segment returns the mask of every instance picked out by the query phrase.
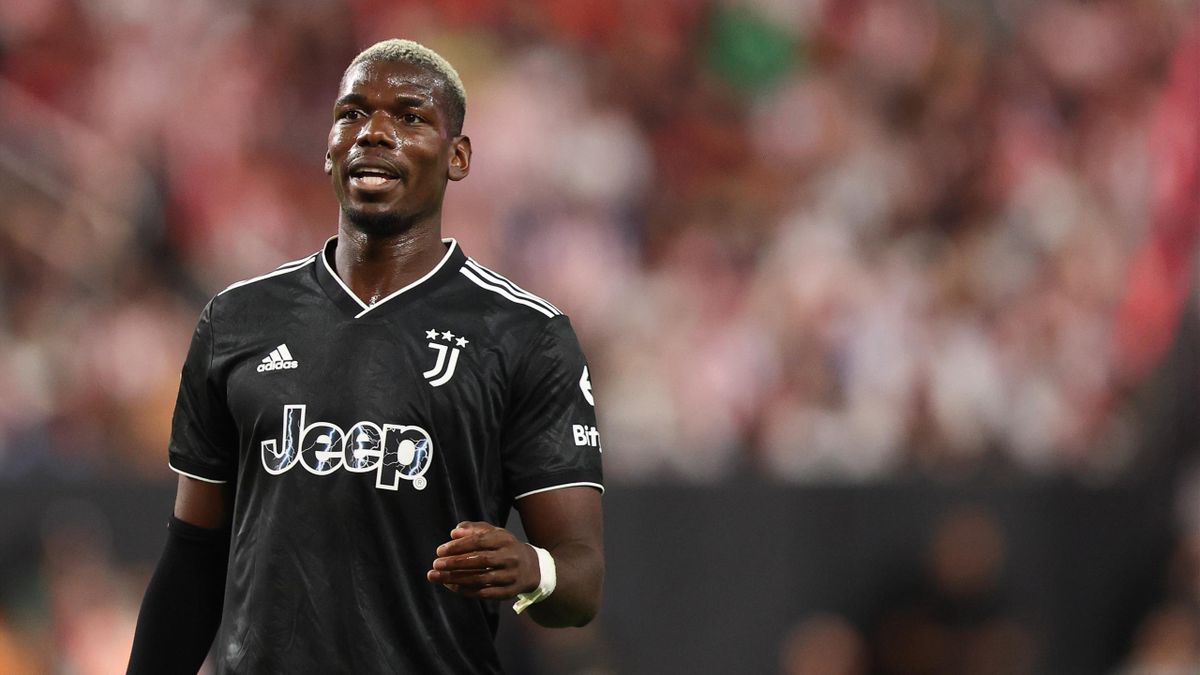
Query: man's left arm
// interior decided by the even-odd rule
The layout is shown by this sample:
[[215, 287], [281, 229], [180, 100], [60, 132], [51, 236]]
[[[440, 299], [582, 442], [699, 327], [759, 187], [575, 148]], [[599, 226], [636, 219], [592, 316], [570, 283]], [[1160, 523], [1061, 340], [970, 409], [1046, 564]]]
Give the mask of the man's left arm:
[[570, 323], [566, 316], [556, 316], [541, 326], [535, 335], [519, 340], [524, 351], [514, 368], [500, 443], [503, 487], [519, 512], [530, 544], [523, 543], [507, 530], [485, 522], [459, 523], [450, 533], [451, 540], [439, 546], [427, 578], [467, 597], [495, 600], [522, 597], [514, 609], [528, 611], [536, 622], [547, 627], [581, 626], [589, 622], [598, 610], [604, 574], [601, 502], [602, 489], [601, 448], [588, 366]]
[[[545, 549], [553, 559], [556, 577], [555, 589], [549, 596], [529, 607], [530, 616], [539, 624], [548, 627], [583, 626], [592, 620], [599, 608], [604, 576], [602, 511], [600, 490], [590, 487], [566, 487], [529, 494], [515, 502], [531, 545]], [[428, 576], [429, 580], [468, 597], [504, 601], [537, 589], [541, 581], [539, 559], [533, 548], [505, 529], [481, 522], [463, 522], [451, 531], [451, 540], [440, 546]]]

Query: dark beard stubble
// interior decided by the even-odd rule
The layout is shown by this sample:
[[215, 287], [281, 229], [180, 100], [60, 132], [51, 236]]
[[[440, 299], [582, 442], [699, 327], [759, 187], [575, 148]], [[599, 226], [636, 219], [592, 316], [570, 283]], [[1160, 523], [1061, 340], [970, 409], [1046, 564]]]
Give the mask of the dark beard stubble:
[[362, 231], [370, 235], [379, 236], [398, 235], [411, 228], [413, 221], [408, 221], [400, 214], [388, 212], [367, 213], [357, 209], [349, 209], [343, 208], [342, 212], [348, 221]]

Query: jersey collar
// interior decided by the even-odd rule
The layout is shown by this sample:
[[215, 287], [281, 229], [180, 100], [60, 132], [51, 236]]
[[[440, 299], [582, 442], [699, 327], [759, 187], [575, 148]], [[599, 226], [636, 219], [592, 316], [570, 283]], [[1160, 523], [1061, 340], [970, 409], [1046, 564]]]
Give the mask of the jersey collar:
[[328, 297], [348, 315], [356, 319], [378, 316], [395, 310], [439, 287], [447, 280], [454, 278], [467, 258], [454, 238], [446, 238], [442, 240], [447, 247], [446, 253], [436, 266], [422, 277], [370, 305], [366, 304], [354, 294], [336, 272], [332, 263], [337, 241], [337, 235], [327, 240], [319, 256], [319, 260], [315, 267], [318, 280]]

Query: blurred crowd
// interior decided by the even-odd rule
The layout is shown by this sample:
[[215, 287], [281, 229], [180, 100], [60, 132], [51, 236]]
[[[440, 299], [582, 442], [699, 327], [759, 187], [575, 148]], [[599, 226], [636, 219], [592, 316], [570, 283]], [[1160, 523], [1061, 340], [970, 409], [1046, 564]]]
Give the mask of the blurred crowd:
[[1119, 360], [1113, 345], [1113, 318], [1133, 253], [1147, 234], [1156, 162], [1149, 141], [1172, 53], [1198, 12], [1194, 0], [1105, 1], [767, 0], [590, 3], [459, 0], [443, 3], [348, 1], [258, 3], [31, 0], [0, 9], [0, 192], [4, 205], [0, 303], [0, 475], [21, 475], [40, 466], [73, 476], [129, 472], [165, 479], [163, 452], [181, 359], [200, 305], [222, 287], [313, 251], [335, 230], [336, 210], [321, 164], [338, 75], [359, 48], [390, 35], [412, 36], [444, 52], [464, 76], [475, 156], [471, 176], [448, 192], [445, 227], [474, 256], [557, 303], [571, 315], [593, 364], [612, 480], [710, 480], [740, 470], [791, 480], [869, 480], [905, 472], [959, 472], [998, 466], [1035, 474], [1113, 470], [1123, 459], [1105, 424]]
[[[1158, 195], [1170, 193], [1171, 152], [1200, 154], [1179, 144], [1190, 124], [1165, 93], [1177, 63], [1180, 47], [1200, 34], [1197, 0], [619, 0], [271, 1], [23, 0], [0, 4], [0, 432], [0, 479], [48, 472], [65, 478], [126, 477], [167, 481], [165, 446], [182, 361], [199, 309], [215, 291], [316, 250], [336, 229], [336, 205], [321, 169], [335, 88], [344, 67], [360, 49], [384, 37], [412, 37], [442, 52], [460, 71], [469, 94], [465, 127], [475, 151], [470, 177], [448, 189], [444, 229], [470, 253], [570, 314], [591, 361], [610, 482], [715, 481], [735, 473], [799, 482], [873, 481], [907, 475], [1117, 476], [1130, 463], [1133, 429], [1113, 425], [1112, 405], [1129, 383], [1126, 359], [1116, 318], [1138, 253], [1155, 228]], [[135, 581], [71, 555], [68, 539], [50, 539], [45, 552], [48, 596], [88, 600], [63, 605], [55, 635], [67, 672], [115, 672], [127, 653]], [[789, 672], [861, 672], [865, 637], [842, 617], [822, 615], [798, 626], [780, 666]], [[1190, 645], [1190, 668], [1200, 652], [1195, 606], [1197, 544], [1183, 543], [1178, 565], [1193, 587], [1148, 620], [1127, 672], [1150, 672], [1163, 643]], [[1025, 659], [1028, 637], [996, 615], [994, 648]], [[0, 614], [0, 672], [38, 647], [10, 640]], [[1139, 307], [1169, 302], [1168, 291], [1143, 283]], [[817, 664], [805, 670], [809, 644], [823, 645]]]
[[[1000, 520], [985, 508], [962, 504], [941, 513], [931, 527], [919, 571], [905, 576], [901, 585], [879, 596], [877, 604], [864, 612], [816, 612], [801, 617], [787, 632], [778, 649], [780, 675], [1009, 675], [1057, 672], [1047, 659], [1062, 646], [1051, 643], [1043, 618], [1014, 602], [1008, 571], [1009, 543]], [[1104, 651], [1119, 656], [1111, 668], [1073, 669], [1068, 672], [1105, 672], [1114, 675], [1185, 675], [1200, 672], [1200, 537], [1194, 535], [1175, 546], [1156, 598], [1142, 610], [1127, 634], [1114, 634]]]

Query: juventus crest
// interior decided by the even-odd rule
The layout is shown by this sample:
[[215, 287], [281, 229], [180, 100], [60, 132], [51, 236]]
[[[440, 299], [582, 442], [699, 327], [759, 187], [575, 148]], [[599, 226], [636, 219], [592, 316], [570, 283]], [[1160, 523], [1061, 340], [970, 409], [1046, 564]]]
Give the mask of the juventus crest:
[[436, 352], [436, 362], [430, 370], [425, 371], [423, 375], [432, 387], [438, 387], [449, 381], [454, 375], [461, 350], [467, 346], [470, 341], [449, 331], [428, 330], [425, 334], [430, 341], [427, 345]]

